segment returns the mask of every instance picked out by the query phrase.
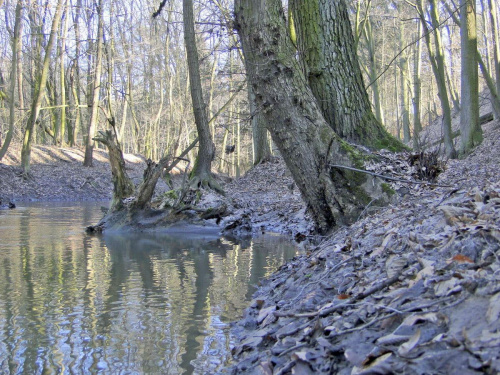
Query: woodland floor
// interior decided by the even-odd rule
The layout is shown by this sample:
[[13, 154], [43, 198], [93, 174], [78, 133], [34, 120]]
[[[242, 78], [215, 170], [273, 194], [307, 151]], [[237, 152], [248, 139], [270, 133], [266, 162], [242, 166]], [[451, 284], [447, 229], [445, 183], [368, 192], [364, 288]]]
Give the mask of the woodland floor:
[[[237, 342], [233, 350], [234, 364], [222, 372], [236, 374], [386, 374], [393, 373], [416, 374], [495, 374], [500, 372], [500, 194], [500, 130], [498, 121], [484, 124], [485, 141], [465, 159], [448, 161], [444, 171], [435, 182], [441, 186], [390, 181], [395, 194], [394, 202], [386, 208], [369, 207], [355, 224], [339, 229], [328, 237], [301, 242], [308, 254], [293, 259], [262, 284], [242, 319], [232, 327]], [[20, 178], [19, 151], [14, 145], [9, 155], [0, 163], [0, 196], [4, 201], [49, 200], [109, 200], [112, 187], [106, 151], [96, 150], [94, 168], [82, 168], [83, 150], [43, 146], [34, 147], [30, 180]], [[219, 200], [228, 204], [231, 215], [223, 220], [224, 227], [236, 224], [245, 231], [256, 233], [268, 231], [287, 233], [299, 240], [309, 239], [312, 226], [298, 192], [281, 159], [275, 158], [235, 180], [220, 178], [227, 195], [224, 199], [207, 192], [201, 204], [210, 205]], [[383, 162], [369, 166], [371, 170], [405, 180], [415, 179], [419, 166], [410, 166], [405, 155], [379, 154]], [[144, 158], [126, 154], [127, 171], [137, 183], [145, 167]], [[158, 196], [169, 188], [161, 180]]]

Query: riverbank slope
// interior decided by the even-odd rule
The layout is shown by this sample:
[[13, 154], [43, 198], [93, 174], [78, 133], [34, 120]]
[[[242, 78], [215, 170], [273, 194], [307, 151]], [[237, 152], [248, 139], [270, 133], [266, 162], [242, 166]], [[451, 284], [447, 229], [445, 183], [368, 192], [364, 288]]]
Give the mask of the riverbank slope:
[[222, 372], [233, 374], [437, 374], [496, 374], [500, 372], [500, 226], [500, 136], [499, 123], [491, 122], [483, 127], [485, 141], [465, 159], [448, 161], [445, 172], [436, 180], [440, 186], [406, 185], [405, 194], [388, 207], [379, 209], [367, 215], [351, 226], [339, 229], [306, 254], [291, 261], [262, 283], [243, 319], [234, 325], [233, 330], [238, 341], [232, 351], [236, 362]]
[[[395, 193], [395, 203], [385, 208], [369, 207], [352, 226], [339, 229], [328, 237], [320, 239], [319, 245], [306, 244], [307, 253], [283, 266], [269, 280], [264, 280], [251, 306], [246, 311], [243, 319], [234, 325], [236, 344], [233, 350], [235, 363], [221, 372], [237, 374], [337, 373], [345, 374], [394, 373], [416, 374], [429, 373], [457, 373], [464, 374], [497, 373], [500, 369], [500, 260], [500, 132], [497, 121], [483, 126], [485, 133], [484, 143], [465, 159], [449, 161], [437, 182], [440, 186], [391, 182], [390, 187]], [[16, 149], [0, 165], [0, 197], [15, 200], [93, 200], [110, 198], [112, 186], [106, 151], [97, 150], [94, 168], [82, 168], [83, 150], [40, 146], [34, 149], [31, 179], [22, 181]], [[291, 234], [300, 240], [309, 237], [312, 226], [298, 192], [281, 159], [277, 158], [255, 168], [239, 179], [221, 178], [232, 214], [225, 221], [245, 221], [250, 232], [278, 231]], [[140, 180], [146, 164], [141, 157], [125, 155], [128, 171], [136, 183]], [[384, 172], [408, 179], [414, 172], [404, 160], [395, 158]], [[213, 202], [222, 198], [206, 193], [206, 202]], [[159, 194], [169, 189], [161, 180]], [[388, 153], [381, 158], [392, 158]]]

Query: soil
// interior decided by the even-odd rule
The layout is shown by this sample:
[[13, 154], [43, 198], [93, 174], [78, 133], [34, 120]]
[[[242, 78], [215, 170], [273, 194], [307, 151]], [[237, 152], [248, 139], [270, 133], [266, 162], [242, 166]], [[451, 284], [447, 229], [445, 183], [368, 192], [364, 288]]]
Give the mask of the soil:
[[[284, 265], [261, 285], [242, 320], [234, 324], [233, 364], [220, 372], [234, 374], [383, 374], [396, 373], [413, 374], [446, 373], [475, 374], [500, 372], [500, 177], [500, 133], [498, 121], [483, 125], [486, 140], [465, 159], [446, 161], [436, 167], [444, 170], [433, 183], [408, 183], [429, 172], [429, 166], [418, 160], [412, 166], [407, 154], [378, 153], [382, 162], [368, 166], [371, 171], [390, 175], [399, 181], [388, 181], [388, 188], [394, 191], [394, 202], [387, 207], [368, 207], [353, 226], [339, 228], [327, 237], [314, 237], [311, 220], [289, 173], [279, 157], [256, 167], [239, 179], [218, 177], [226, 192], [225, 198], [205, 191], [199, 206], [207, 208], [227, 204], [227, 214], [220, 223], [220, 227], [240, 236], [270, 231], [286, 233], [301, 241], [307, 252]], [[9, 155], [0, 162], [0, 196], [3, 201], [50, 200], [105, 200], [111, 197], [112, 184], [106, 151], [96, 149], [94, 167], [82, 168], [83, 149], [34, 146], [30, 179], [23, 181], [19, 164], [19, 148], [11, 147]], [[128, 172], [137, 184], [147, 163], [141, 156], [125, 155]], [[163, 180], [157, 188], [157, 201], [161, 201], [169, 188]], [[178, 187], [182, 182], [182, 173], [174, 181]]]

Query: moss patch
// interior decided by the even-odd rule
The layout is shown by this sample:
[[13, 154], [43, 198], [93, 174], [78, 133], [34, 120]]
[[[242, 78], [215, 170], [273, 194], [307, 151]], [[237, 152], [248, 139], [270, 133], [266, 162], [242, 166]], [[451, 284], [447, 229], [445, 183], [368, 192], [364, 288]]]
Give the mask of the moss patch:
[[371, 146], [378, 150], [383, 149], [387, 149], [388, 151], [395, 152], [408, 151], [411, 149], [410, 148], [406, 146], [397, 139], [391, 135], [387, 133], [386, 133], [385, 137], [379, 138], [374, 140]]
[[364, 167], [365, 162], [371, 159], [371, 155], [364, 154], [359, 151], [348, 143], [343, 140], [339, 139], [340, 146], [343, 152], [345, 152], [348, 156], [352, 163], [353, 167], [360, 169], [363, 169]]
[[381, 187], [382, 191], [390, 197], [392, 197], [395, 193], [395, 192], [390, 186], [388, 183], [381, 183]]

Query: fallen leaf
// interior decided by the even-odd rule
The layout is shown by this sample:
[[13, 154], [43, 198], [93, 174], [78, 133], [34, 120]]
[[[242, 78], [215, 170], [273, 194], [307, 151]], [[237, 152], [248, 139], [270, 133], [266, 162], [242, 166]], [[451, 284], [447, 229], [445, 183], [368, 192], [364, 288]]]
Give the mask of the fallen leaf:
[[493, 333], [488, 330], [483, 330], [480, 338], [481, 342], [491, 347], [500, 345], [500, 332]]
[[408, 341], [408, 339], [411, 337], [407, 335], [403, 335], [389, 334], [390, 335], [383, 336], [376, 340], [376, 343], [380, 345], [389, 345], [400, 344], [400, 343]]
[[273, 373], [273, 366], [271, 362], [269, 361], [265, 361], [260, 363], [258, 369], [261, 371], [258, 373], [265, 375], [272, 375]]
[[461, 291], [462, 289], [458, 279], [453, 277], [451, 279], [437, 283], [434, 288], [435, 295], [438, 297], [444, 297]]
[[350, 296], [346, 294], [339, 294], [338, 296], [337, 294], [337, 299], [343, 300], [351, 298], [350, 297]]
[[401, 356], [406, 356], [411, 350], [415, 348], [415, 347], [418, 343], [420, 339], [421, 334], [421, 330], [419, 329], [418, 328], [414, 335], [410, 338], [410, 340], [403, 344], [398, 348], [398, 354]]
[[360, 367], [354, 366], [351, 372], [351, 375], [360, 375], [379, 374], [377, 375], [392, 374], [393, 372], [392, 365], [391, 361], [392, 353], [387, 353], [379, 357], [369, 364], [365, 366]]
[[264, 309], [260, 310], [257, 320], [258, 324], [261, 324], [264, 319], [270, 314], [275, 311], [276, 311], [276, 306], [271, 306]]
[[391, 255], [386, 262], [385, 266], [388, 278], [391, 278], [397, 275], [405, 268], [407, 264], [407, 260], [404, 258], [398, 255]]
[[436, 324], [441, 322], [442, 321], [446, 321], [447, 318], [443, 314], [431, 312], [431, 313], [411, 315], [404, 319], [404, 320], [401, 324], [401, 326], [412, 326], [418, 322], [423, 322], [427, 321]]
[[490, 298], [489, 305], [486, 316], [488, 323], [492, 323], [496, 321], [500, 318], [500, 293], [496, 294]]
[[464, 255], [460, 254], [458, 254], [452, 257], [452, 261], [455, 261], [459, 263], [469, 263], [474, 264], [474, 261], [468, 257]]
[[297, 361], [295, 365], [293, 367], [291, 371], [292, 375], [314, 375], [314, 371], [312, 370], [308, 364], [300, 361]]
[[303, 351], [298, 351], [293, 353], [291, 356], [292, 359], [295, 360], [299, 359], [300, 360], [304, 362], [310, 363], [313, 360], [319, 357], [318, 356], [316, 353], [315, 353], [309, 350], [301, 350]]
[[363, 362], [365, 358], [361, 354], [350, 348], [349, 348], [345, 350], [344, 355], [345, 357], [352, 365], [357, 366], [362, 366]]

